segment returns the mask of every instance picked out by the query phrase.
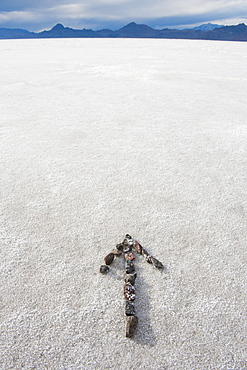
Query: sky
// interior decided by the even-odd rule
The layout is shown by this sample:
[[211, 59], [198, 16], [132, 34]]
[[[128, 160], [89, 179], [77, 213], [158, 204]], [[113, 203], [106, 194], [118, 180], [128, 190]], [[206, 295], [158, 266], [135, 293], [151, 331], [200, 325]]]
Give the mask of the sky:
[[151, 27], [159, 29], [166, 28], [191, 28], [206, 23], [214, 23], [224, 25], [232, 25], [242, 23], [247, 24], [247, 0], [134, 0], [23, 0], [0, 0], [0, 28], [22, 28], [32, 31], [39, 31], [51, 28], [58, 23], [62, 23], [66, 27], [70, 27], [78, 29], [89, 28], [96, 30], [104, 28], [109, 28], [115, 30], [120, 28], [131, 22], [135, 22], [139, 24], [146, 24]]

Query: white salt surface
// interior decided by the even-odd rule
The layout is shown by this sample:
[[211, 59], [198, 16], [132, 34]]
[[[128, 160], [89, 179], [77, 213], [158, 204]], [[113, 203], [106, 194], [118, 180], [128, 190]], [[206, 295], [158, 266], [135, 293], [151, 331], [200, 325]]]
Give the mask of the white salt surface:
[[[79, 39], [52, 40], [1, 40], [0, 47], [1, 192], [0, 297], [0, 369], [108, 369], [203, 370], [207, 369], [238, 370], [247, 368], [246, 349], [246, 275], [247, 255], [246, 240], [247, 108], [247, 43], [178, 40]], [[115, 260], [107, 277], [98, 271], [105, 256], [127, 233], [138, 239], [149, 252], [162, 261], [166, 268], [163, 272], [155, 269], [139, 256], [136, 260], [137, 278], [136, 308], [139, 324], [133, 339], [125, 339], [125, 324], [123, 290], [123, 259]]]

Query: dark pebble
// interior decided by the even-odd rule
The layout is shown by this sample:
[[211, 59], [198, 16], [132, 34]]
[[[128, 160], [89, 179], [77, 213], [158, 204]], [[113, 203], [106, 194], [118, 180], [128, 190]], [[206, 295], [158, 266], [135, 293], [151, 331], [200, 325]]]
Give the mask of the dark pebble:
[[143, 248], [142, 250], [142, 254], [145, 258], [148, 263], [152, 263], [151, 258], [151, 257], [147, 251]]
[[101, 265], [100, 267], [100, 271], [102, 274], [106, 274], [109, 270], [109, 267], [105, 265]]
[[113, 262], [114, 258], [114, 254], [113, 253], [109, 253], [104, 259], [104, 260], [107, 266], [108, 265], [109, 265]]
[[125, 312], [126, 316], [130, 316], [135, 315], [135, 310], [134, 303], [130, 302], [131, 301], [126, 301], [125, 310]]
[[145, 257], [149, 256], [149, 254], [143, 247], [142, 249], [142, 255]]
[[116, 245], [116, 249], [120, 251], [123, 251], [123, 247], [124, 247], [122, 243]]
[[158, 260], [152, 256], [149, 258], [151, 258], [151, 262], [155, 267], [159, 269], [163, 269], [164, 267], [162, 263]]
[[131, 316], [126, 316], [126, 337], [131, 337], [133, 336], [138, 323], [138, 319], [137, 316], [133, 315]]
[[136, 271], [134, 274], [126, 274], [125, 277], [125, 282], [128, 283], [128, 282], [133, 285], [135, 284], [135, 280], [137, 275]]
[[122, 252], [122, 251], [117, 249], [117, 248], [114, 249], [110, 252], [112, 253], [116, 256], [118, 257], [121, 256]]
[[135, 270], [134, 263], [132, 261], [126, 260], [125, 263], [125, 270], [127, 274], [130, 274], [134, 272]]

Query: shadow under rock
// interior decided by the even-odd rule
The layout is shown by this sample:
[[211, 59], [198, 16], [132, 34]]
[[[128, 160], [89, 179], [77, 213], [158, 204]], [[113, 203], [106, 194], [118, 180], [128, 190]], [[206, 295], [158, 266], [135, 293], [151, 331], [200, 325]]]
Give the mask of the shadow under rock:
[[150, 295], [150, 290], [152, 290], [152, 285], [148, 284], [144, 278], [143, 270], [150, 268], [154, 270], [153, 273], [157, 273], [157, 279], [161, 279], [163, 274], [163, 276], [169, 272], [166, 266], [161, 270], [159, 270], [147, 263], [140, 263], [140, 257], [137, 258], [139, 263], [136, 264], [136, 268], [137, 276], [135, 284], [136, 288], [136, 299], [135, 301], [136, 313], [138, 317], [138, 324], [136, 332], [132, 339], [137, 343], [142, 344], [151, 347], [155, 346], [157, 342], [154, 331], [151, 324], [151, 314], [150, 316], [151, 305], [149, 297]]
[[137, 276], [135, 284], [136, 288], [136, 299], [135, 301], [136, 313], [138, 317], [138, 325], [133, 339], [136, 343], [146, 345], [150, 347], [155, 346], [157, 342], [153, 328], [152, 328], [150, 311], [151, 309], [151, 305], [149, 297], [152, 286], [148, 284], [144, 276], [143, 270], [147, 268], [153, 268], [149, 264], [139, 262], [139, 266], [136, 267]]
[[135, 299], [136, 314], [138, 317], [138, 325], [135, 333], [132, 339], [137, 343], [145, 345], [152, 347], [156, 345], [156, 338], [151, 323], [150, 311], [151, 307], [150, 303], [149, 294], [151, 287], [145, 280], [141, 274], [142, 268], [137, 268], [136, 289], [136, 301]]

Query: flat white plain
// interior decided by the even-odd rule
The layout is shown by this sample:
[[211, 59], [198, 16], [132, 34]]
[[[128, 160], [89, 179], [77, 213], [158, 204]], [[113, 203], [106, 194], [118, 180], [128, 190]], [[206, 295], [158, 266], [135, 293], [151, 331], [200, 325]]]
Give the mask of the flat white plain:
[[[1, 99], [0, 104], [1, 163], [1, 209], [0, 365], [1, 369], [154, 369], [190, 370], [221, 369], [246, 369], [246, 231], [247, 57], [247, 43], [179, 40], [109, 39], [52, 39], [48, 40], [0, 40]], [[137, 238], [149, 251], [167, 266], [163, 274], [138, 257], [136, 261], [137, 277], [136, 311], [139, 318], [139, 325], [133, 340], [125, 338], [122, 259], [115, 260], [108, 276], [98, 273], [104, 257], [124, 236], [126, 232]]]

